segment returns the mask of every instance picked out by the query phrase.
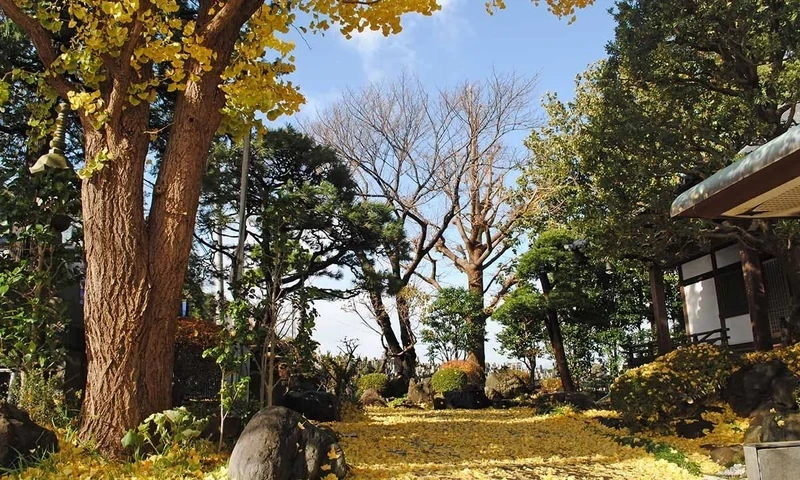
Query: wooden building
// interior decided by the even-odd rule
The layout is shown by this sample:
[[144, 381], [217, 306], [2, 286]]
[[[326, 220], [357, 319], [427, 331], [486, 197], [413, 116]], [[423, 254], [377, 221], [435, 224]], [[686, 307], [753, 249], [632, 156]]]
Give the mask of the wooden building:
[[788, 282], [777, 260], [762, 257], [756, 252], [739, 243], [717, 248], [708, 253], [682, 263], [678, 268], [687, 337], [720, 330], [725, 333], [725, 343], [736, 349], [768, 349], [781, 340], [783, 322], [789, 317], [791, 296]]

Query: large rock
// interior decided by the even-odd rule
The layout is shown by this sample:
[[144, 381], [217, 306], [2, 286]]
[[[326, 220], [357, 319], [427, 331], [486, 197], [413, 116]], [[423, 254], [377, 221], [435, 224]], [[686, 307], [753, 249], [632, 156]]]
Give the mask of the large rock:
[[723, 390], [722, 395], [736, 413], [741, 416], [748, 416], [762, 405], [773, 401], [780, 406], [791, 409], [798, 408], [793, 392], [800, 382], [781, 360], [774, 360], [770, 362], [756, 364], [742, 368], [732, 374]]
[[722, 466], [728, 467], [735, 464], [740, 464], [744, 463], [744, 454], [742, 445], [731, 445], [727, 446], [715, 446], [710, 452], [710, 456], [713, 461]]
[[533, 405], [539, 413], [548, 413], [558, 406], [571, 406], [577, 410], [586, 410], [596, 408], [595, 402], [586, 394], [575, 392], [557, 392], [555, 393], [545, 394], [541, 395], [534, 400]]
[[56, 435], [51, 431], [40, 426], [31, 420], [26, 412], [0, 401], [0, 467], [12, 468], [21, 460], [38, 455], [44, 452], [53, 452], [58, 450], [58, 441]]
[[775, 411], [759, 412], [752, 417], [750, 425], [744, 436], [744, 443], [759, 443], [789, 441], [793, 441], [800, 440], [800, 413], [793, 411], [780, 411], [773, 409]]
[[431, 386], [431, 378], [427, 377], [419, 380], [411, 379], [408, 386], [407, 397], [409, 401], [415, 404], [433, 404], [434, 392]]
[[491, 402], [486, 396], [484, 392], [480, 387], [474, 386], [467, 386], [464, 390], [445, 392], [442, 398], [438, 397], [434, 398], [434, 409], [482, 409], [491, 406]]
[[386, 398], [398, 398], [404, 396], [407, 392], [409, 388], [409, 380], [405, 378], [397, 376], [399, 377], [390, 378], [385, 389], [384, 394]]
[[500, 370], [489, 374], [486, 379], [485, 386], [485, 391], [488, 398], [492, 400], [513, 399], [518, 397], [523, 394], [528, 392], [528, 386], [525, 381], [520, 375], [513, 371], [504, 371]]
[[387, 403], [385, 399], [374, 389], [367, 389], [361, 396], [358, 403], [362, 406], [369, 406], [386, 407]]
[[228, 468], [228, 475], [231, 480], [295, 480], [300, 479], [317, 480], [333, 473], [339, 479], [345, 478], [347, 470], [344, 454], [331, 430], [316, 427], [296, 412], [283, 407], [267, 407], [256, 414], [247, 425], [238, 440], [231, 456]]
[[282, 400], [281, 405], [294, 411], [300, 413], [309, 419], [324, 422], [337, 421], [341, 419], [340, 404], [339, 399], [334, 395], [326, 392], [318, 391], [288, 391]]

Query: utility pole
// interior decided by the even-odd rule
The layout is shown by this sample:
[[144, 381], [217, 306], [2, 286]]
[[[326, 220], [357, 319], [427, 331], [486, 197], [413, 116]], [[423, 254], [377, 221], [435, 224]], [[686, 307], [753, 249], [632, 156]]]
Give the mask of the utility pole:
[[248, 183], [248, 177], [250, 158], [250, 143], [251, 129], [248, 125], [247, 133], [244, 139], [240, 186], [240, 192], [238, 218], [238, 240], [235, 255], [235, 268], [233, 274], [233, 282], [237, 289], [243, 273], [244, 251], [246, 236], [246, 202]]

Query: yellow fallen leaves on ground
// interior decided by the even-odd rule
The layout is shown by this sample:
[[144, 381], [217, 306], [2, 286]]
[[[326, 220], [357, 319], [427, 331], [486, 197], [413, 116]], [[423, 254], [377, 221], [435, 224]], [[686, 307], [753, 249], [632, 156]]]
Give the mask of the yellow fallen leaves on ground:
[[210, 445], [204, 445], [198, 448], [190, 448], [180, 449], [176, 447], [163, 455], [154, 456], [135, 462], [123, 462], [106, 459], [99, 455], [62, 439], [60, 443], [60, 451], [48, 457], [38, 464], [18, 473], [8, 475], [11, 480], [116, 480], [143, 479], [162, 480], [195, 479], [212, 480], [225, 479], [224, 466], [227, 461], [227, 455], [215, 452]]
[[[328, 424], [337, 431], [354, 480], [392, 479], [495, 480], [561, 480], [604, 479], [659, 480], [699, 478], [677, 464], [653, 457], [643, 448], [620, 445], [613, 437], [630, 433], [603, 426], [597, 419], [616, 415], [607, 411], [572, 412], [543, 416], [525, 408], [505, 410], [449, 410], [441, 411], [383, 408], [371, 408], [351, 415], [343, 422]], [[159, 479], [187, 479], [224, 480], [227, 458], [208, 445], [182, 449], [175, 448], [163, 455], [132, 463], [110, 461], [67, 442], [62, 442], [62, 450], [38, 465], [9, 477], [15, 480]], [[741, 423], [729, 410], [706, 418], [718, 426], [704, 439], [688, 440], [672, 437], [637, 434], [673, 446], [684, 453], [707, 474], [723, 469], [711, 462], [701, 445], [709, 443], [735, 443], [741, 440]]]
[[[643, 449], [619, 445], [603, 429], [591, 414], [570, 413], [551, 416], [537, 416], [531, 409], [492, 410], [457, 410], [435, 411], [376, 408], [355, 419], [331, 425], [342, 437], [340, 441], [355, 480], [392, 479], [681, 479], [699, 478], [675, 464], [655, 458]], [[705, 456], [700, 468], [711, 473], [722, 468], [711, 464]]]

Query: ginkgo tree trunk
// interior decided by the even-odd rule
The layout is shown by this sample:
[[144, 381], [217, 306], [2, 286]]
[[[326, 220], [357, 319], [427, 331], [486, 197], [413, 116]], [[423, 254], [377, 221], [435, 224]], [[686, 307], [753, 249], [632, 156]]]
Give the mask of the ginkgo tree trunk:
[[[117, 453], [123, 433], [150, 413], [170, 407], [175, 317], [187, 264], [206, 157], [214, 134], [222, 129], [239, 134], [260, 110], [269, 118], [296, 111], [302, 99], [296, 87], [282, 78], [293, 71], [292, 43], [281, 39], [302, 13], [313, 30], [325, 30], [335, 24], [347, 38], [356, 30], [373, 29], [388, 34], [400, 31], [400, 17], [409, 11], [429, 15], [440, 8], [435, 0], [272, 0], [200, 0], [194, 3], [172, 0], [71, 0], [47, 5], [27, 0], [0, 0], [0, 10], [29, 36], [44, 67], [43, 75], [15, 72], [18, 78], [38, 84], [43, 98], [66, 100], [79, 117], [84, 135], [86, 158], [81, 170], [86, 270], [85, 323], [87, 344], [88, 378], [81, 419], [81, 438], [94, 440], [103, 452]], [[147, 213], [143, 183], [151, 141], [160, 134], [168, 137]], [[166, 93], [175, 97], [168, 128], [160, 132], [150, 126], [151, 107]], [[567, 15], [587, 0], [547, 0], [553, 13]], [[0, 80], [0, 93], [14, 87]]]

